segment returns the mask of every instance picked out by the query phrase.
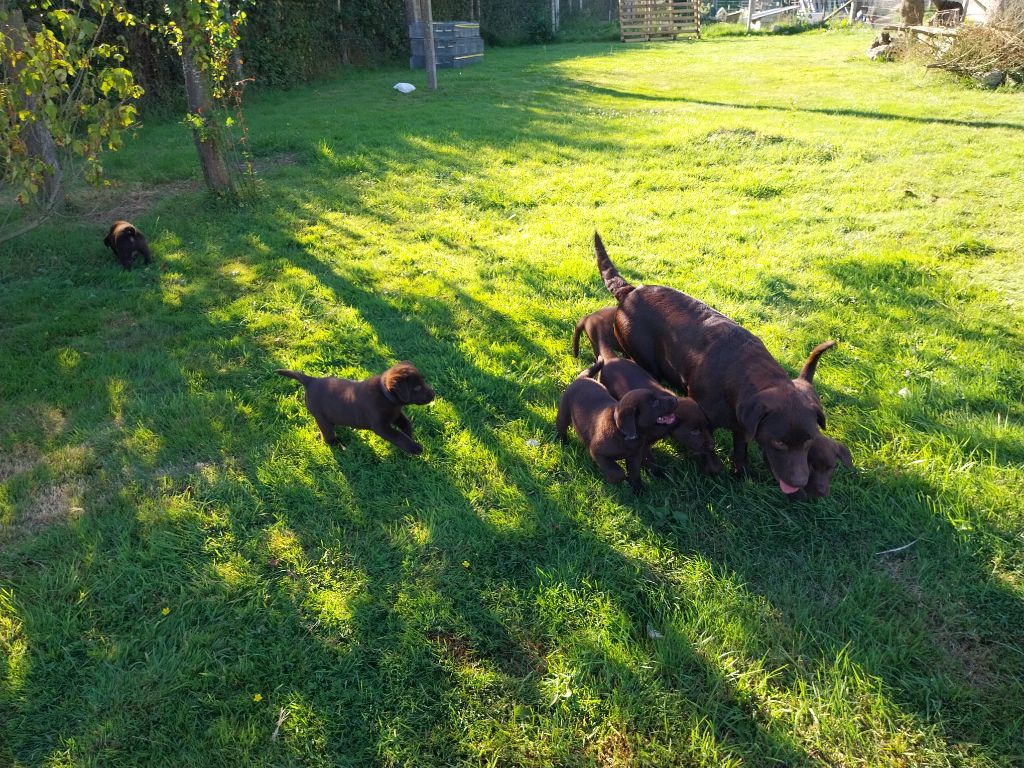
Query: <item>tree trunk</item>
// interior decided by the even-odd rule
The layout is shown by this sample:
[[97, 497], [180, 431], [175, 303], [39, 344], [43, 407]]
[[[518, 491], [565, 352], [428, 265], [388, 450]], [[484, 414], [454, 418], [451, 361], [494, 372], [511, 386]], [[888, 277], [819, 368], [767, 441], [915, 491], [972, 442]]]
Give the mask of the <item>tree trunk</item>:
[[[210, 130], [202, 132], [193, 129], [194, 140], [207, 187], [212, 191], [219, 194], [230, 191], [232, 187], [231, 177], [219, 138], [218, 127], [209, 122]], [[186, 40], [182, 42], [182, 62], [189, 112], [200, 115], [206, 121], [212, 120], [213, 112], [212, 106], [206, 84], [192, 57], [190, 48]]]
[[902, 0], [900, 11], [901, 17], [901, 23], [905, 25], [920, 25], [923, 21], [925, 6], [924, 0]]
[[[41, 112], [38, 108], [38, 99], [34, 96], [26, 96], [25, 101], [26, 107], [37, 119], [26, 123], [22, 129], [22, 136], [29, 156], [42, 161], [49, 169], [44, 173], [38, 201], [46, 214], [62, 206], [65, 201], [65, 193], [62, 171], [57, 148], [49, 128], [42, 120]], [[28, 33], [21, 11], [15, 10], [10, 12], [8, 19], [4, 26], [3, 32], [11, 41], [14, 51], [24, 51]], [[10, 73], [12, 82], [17, 76], [17, 70]]]
[[430, 90], [437, 90], [436, 53], [434, 37], [431, 0], [422, 0], [421, 13], [421, 20], [424, 26], [425, 67], [426, 71], [427, 85]]

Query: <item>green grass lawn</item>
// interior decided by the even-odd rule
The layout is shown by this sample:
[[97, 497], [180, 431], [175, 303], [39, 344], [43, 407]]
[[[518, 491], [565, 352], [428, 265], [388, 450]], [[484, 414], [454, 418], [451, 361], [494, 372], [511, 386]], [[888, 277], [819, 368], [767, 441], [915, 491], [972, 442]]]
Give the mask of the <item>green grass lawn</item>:
[[[489, 51], [481, 67], [441, 74], [439, 92], [394, 93], [394, 82], [423, 76], [400, 69], [354, 72], [295, 91], [250, 94], [246, 118], [262, 175], [258, 194], [237, 209], [204, 196], [190, 136], [179, 124], [150, 124], [110, 165], [115, 191], [78, 197], [79, 212], [1, 248], [0, 274], [0, 765], [1024, 766], [1024, 267], [1022, 263], [1024, 95], [973, 90], [916, 66], [872, 64], [863, 55], [870, 33], [820, 33], [650, 45], [582, 44]], [[850, 445], [858, 471], [838, 470], [830, 499], [789, 504], [755, 452], [753, 480], [701, 477], [692, 461], [661, 448], [666, 477], [648, 480], [643, 496], [605, 484], [579, 442], [560, 447], [552, 429], [558, 395], [583, 364], [568, 354], [574, 321], [611, 301], [597, 273], [590, 240], [596, 227], [626, 278], [685, 289], [745, 324], [794, 373], [817, 341], [838, 339], [816, 374], [831, 435]], [[278, 367], [364, 378], [401, 359], [414, 360], [440, 395], [434, 405], [408, 409], [425, 454], [410, 458], [370, 433], [340, 430], [345, 451], [324, 446], [295, 383], [272, 374]], [[160, 266], [124, 273], [101, 243], [107, 223], [127, 211], [148, 237]]]

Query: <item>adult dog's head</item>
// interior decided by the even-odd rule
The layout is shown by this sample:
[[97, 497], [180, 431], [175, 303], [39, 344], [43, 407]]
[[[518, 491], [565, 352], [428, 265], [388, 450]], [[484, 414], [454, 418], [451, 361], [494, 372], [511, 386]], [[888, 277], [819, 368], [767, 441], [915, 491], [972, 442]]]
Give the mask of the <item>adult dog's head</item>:
[[808, 485], [810, 474], [808, 454], [814, 441], [821, 436], [819, 431], [825, 428], [826, 422], [819, 398], [812, 384], [818, 360], [825, 351], [835, 345], [834, 340], [815, 346], [798, 377], [760, 391], [737, 405], [737, 418], [747, 440], [756, 440], [784, 494], [795, 494]]
[[620, 433], [629, 440], [644, 436], [657, 425], [667, 426], [675, 423], [678, 398], [650, 389], [637, 389], [626, 392], [614, 411], [614, 421]]
[[427, 384], [423, 376], [413, 364], [407, 361], [403, 361], [391, 367], [381, 375], [381, 386], [400, 404], [428, 404], [435, 398], [435, 392]]

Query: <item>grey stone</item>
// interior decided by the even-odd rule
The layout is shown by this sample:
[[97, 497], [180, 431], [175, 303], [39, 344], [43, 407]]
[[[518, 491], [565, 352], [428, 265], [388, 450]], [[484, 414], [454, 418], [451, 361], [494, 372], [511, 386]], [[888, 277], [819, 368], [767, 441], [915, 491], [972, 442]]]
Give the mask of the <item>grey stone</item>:
[[976, 78], [981, 85], [987, 88], [996, 88], [1004, 83], [1006, 79], [1006, 73], [1001, 70], [993, 70], [981, 75]]

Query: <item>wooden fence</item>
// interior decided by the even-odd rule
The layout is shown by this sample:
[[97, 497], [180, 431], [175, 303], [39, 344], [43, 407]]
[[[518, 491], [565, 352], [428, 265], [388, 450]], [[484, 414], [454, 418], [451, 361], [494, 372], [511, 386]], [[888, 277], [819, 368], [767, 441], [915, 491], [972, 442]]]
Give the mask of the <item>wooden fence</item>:
[[620, 0], [619, 7], [621, 38], [623, 42], [635, 42], [662, 39], [676, 39], [681, 35], [692, 35], [699, 38], [699, 3], [695, 0]]

